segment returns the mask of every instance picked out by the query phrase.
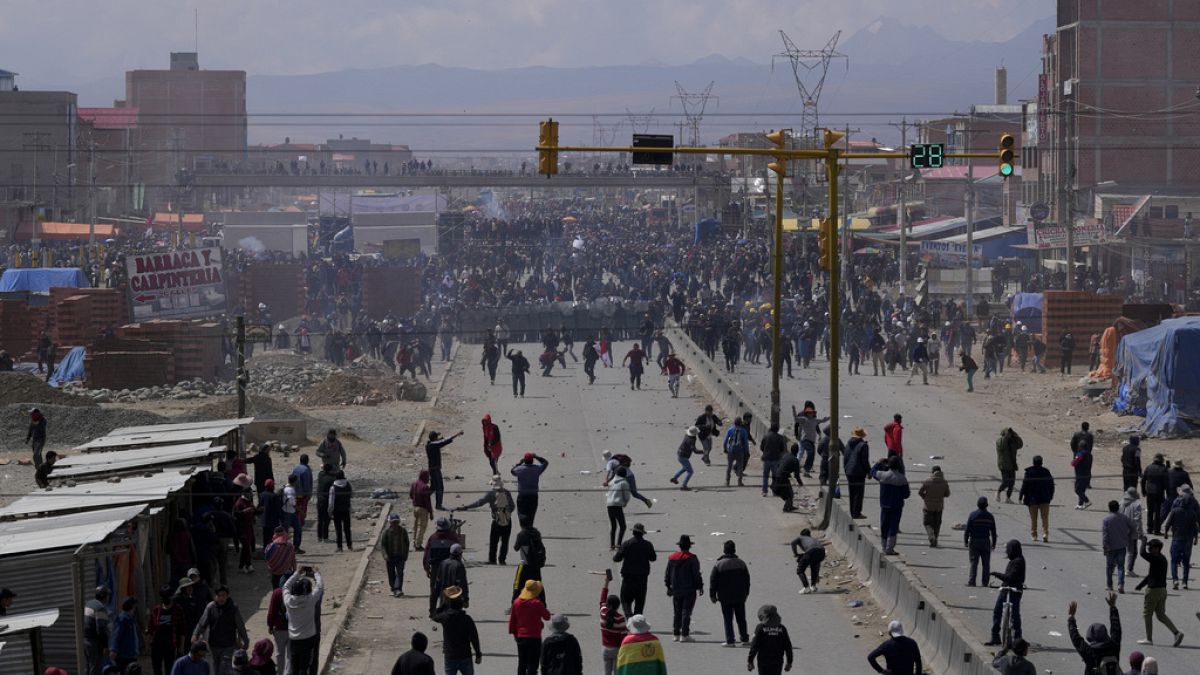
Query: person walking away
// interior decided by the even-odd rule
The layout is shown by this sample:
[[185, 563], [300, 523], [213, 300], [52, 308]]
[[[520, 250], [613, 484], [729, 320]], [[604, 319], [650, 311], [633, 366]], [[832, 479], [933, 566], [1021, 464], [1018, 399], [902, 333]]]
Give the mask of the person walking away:
[[521, 350], [507, 351], [505, 355], [510, 361], [513, 393], [514, 398], [519, 396], [524, 398], [526, 381], [526, 375], [530, 370], [530, 363], [526, 357], [524, 357]]
[[444, 602], [442, 607], [433, 615], [432, 619], [443, 626], [443, 656], [444, 674], [449, 675], [474, 675], [474, 665], [482, 663], [482, 654], [478, 631], [474, 621], [464, 610], [463, 590], [455, 586], [444, 588], [443, 594]]
[[745, 615], [745, 604], [750, 588], [750, 575], [746, 563], [736, 555], [736, 543], [728, 539], [723, 545], [723, 555], [718, 558], [710, 573], [709, 586], [710, 600], [715, 604], [720, 603], [724, 627], [725, 639], [723, 646], [734, 647], [733, 625], [736, 618], [742, 645], [748, 644], [749, 638]]
[[637, 614], [628, 619], [629, 634], [623, 639], [617, 658], [615, 675], [667, 675], [665, 656], [658, 638], [651, 631], [651, 626], [643, 615]]
[[692, 543], [691, 537], [685, 534], [681, 536], [677, 543], [679, 550], [669, 556], [664, 576], [668, 598], [672, 597], [673, 607], [673, 642], [693, 642], [690, 632], [692, 614], [697, 598], [703, 595], [703, 577], [698, 557], [691, 553]]
[[762, 466], [763, 466], [762, 481], [762, 496], [767, 498], [769, 485], [773, 482], [778, 464], [788, 452], [787, 439], [779, 432], [779, 424], [771, 424], [768, 433], [764, 436], [760, 445]]
[[595, 365], [600, 358], [599, 352], [593, 339], [590, 337], [586, 340], [582, 350], [582, 354], [584, 365], [584, 371], [589, 380], [589, 385], [595, 383]]
[[290, 528], [297, 553], [304, 554], [302, 547], [303, 530], [298, 515], [298, 491], [299, 477], [295, 474], [290, 474], [288, 478], [288, 485], [284, 487], [280, 507], [282, 514], [281, 521], [284, 526]]
[[810, 530], [806, 528], [801, 530], [800, 535], [790, 542], [792, 553], [797, 562], [797, 574], [802, 585], [799, 594], [817, 593], [820, 574], [820, 566], [827, 555], [823, 544], [812, 536]]
[[924, 385], [928, 385], [928, 364], [930, 357], [925, 344], [925, 339], [922, 337], [917, 337], [916, 344], [910, 354], [911, 363], [912, 365], [906, 385], [911, 385], [913, 376], [920, 371]]
[[481, 422], [483, 441], [483, 452], [490, 466], [493, 475], [498, 474], [497, 462], [503, 451], [500, 427], [492, 422], [491, 414], [483, 415]]
[[490, 491], [474, 502], [461, 507], [460, 510], [470, 510], [488, 504], [491, 515], [487, 564], [492, 565], [498, 564], [505, 565], [512, 527], [512, 515], [515, 510], [515, 503], [510, 492], [504, 487], [502, 477], [498, 474], [491, 477]]
[[708, 466], [714, 464], [707, 456], [713, 452], [713, 437], [719, 434], [721, 428], [726, 425], [713, 411], [713, 406], [704, 406], [704, 411], [701, 416], [696, 418], [696, 428], [700, 430], [700, 444], [704, 449], [704, 453], [699, 460], [704, 461], [704, 466]]
[[604, 666], [604, 675], [614, 675], [616, 667], [616, 661], [620, 647], [624, 638], [628, 634], [625, 618], [620, 611], [620, 597], [609, 593], [609, 588], [612, 578], [612, 569], [605, 569], [605, 581], [600, 594], [600, 602], [599, 615], [601, 628], [602, 658]]
[[554, 614], [550, 620], [551, 630], [551, 635], [544, 640], [542, 645], [541, 668], [542, 675], [583, 675], [582, 652], [577, 639], [569, 633], [570, 625], [568, 617], [562, 614]]
[[529, 580], [525, 584], [518, 597], [512, 604], [508, 624], [509, 633], [514, 637], [517, 649], [518, 665], [517, 675], [537, 675], [541, 653], [543, 622], [550, 619], [551, 615], [539, 597], [542, 591], [542, 583], [536, 580]]
[[335, 480], [329, 491], [329, 498], [331, 514], [336, 533], [337, 552], [343, 552], [343, 534], [346, 548], [353, 551], [351, 532], [351, 506], [353, 494], [353, 488], [346, 478], [344, 471], [339, 470]]
[[943, 516], [945, 499], [950, 496], [950, 489], [940, 466], [934, 465], [930, 477], [926, 479], [918, 490], [918, 495], [923, 499], [923, 523], [931, 548], [937, 548]]
[[1002, 675], [1037, 675], [1037, 668], [1026, 658], [1029, 648], [1029, 643], [1023, 639], [1016, 639], [1012, 644], [1003, 646], [992, 662], [992, 667]]
[[186, 624], [186, 619], [183, 608], [175, 602], [170, 584], [166, 584], [159, 589], [160, 603], [152, 608], [149, 614], [146, 631], [149, 638], [151, 663], [155, 675], [167, 675], [178, 656], [184, 653], [190, 637]]
[[661, 368], [661, 374], [668, 376], [668, 389], [670, 390], [672, 398], [678, 398], [681, 378], [686, 371], [686, 367], [672, 350], [662, 363]]
[[803, 408], [799, 414], [793, 405], [792, 411], [794, 422], [794, 434], [805, 455], [804, 476], [809, 477], [814, 462], [814, 458], [819, 437], [819, 426], [829, 420], [829, 416], [818, 418], [814, 402], [805, 400]]
[[1120, 503], [1112, 499], [1108, 504], [1108, 512], [1101, 524], [1102, 544], [1102, 551], [1105, 557], [1106, 590], [1113, 591], [1112, 576], [1114, 567], [1117, 571], [1118, 585], [1118, 593], [1124, 594], [1125, 566], [1126, 551], [1137, 546], [1136, 531], [1134, 525], [1120, 510]]
[[1023, 446], [1023, 441], [1013, 428], [1004, 428], [996, 442], [997, 465], [1001, 476], [1001, 482], [997, 490], [996, 498], [999, 503], [1002, 493], [1004, 493], [1006, 503], [1012, 503], [1012, 495], [1015, 484], [1015, 477], [1018, 466], [1017, 459], [1018, 452]]
[[1143, 615], [1145, 624], [1146, 637], [1136, 642], [1147, 645], [1153, 644], [1153, 619], [1156, 618], [1174, 634], [1174, 647], [1182, 643], [1183, 633], [1178, 630], [1166, 613], [1165, 608], [1168, 594], [1166, 582], [1167, 568], [1167, 558], [1162, 554], [1163, 542], [1157, 538], [1149, 541], [1143, 548], [1141, 556], [1148, 564], [1148, 572], [1136, 588], [1144, 591]]
[[644, 538], [646, 531], [643, 524], [635, 523], [632, 528], [632, 537], [620, 544], [613, 556], [613, 562], [623, 563], [621, 569], [622, 583], [620, 594], [623, 610], [627, 616], [643, 613], [646, 597], [651, 564], [658, 558], [653, 545]]
[[1143, 511], [1140, 498], [1136, 487], [1129, 487], [1123, 495], [1120, 504], [1120, 513], [1126, 517], [1133, 526], [1134, 538], [1126, 552], [1126, 576], [1137, 577], [1134, 571], [1134, 566], [1138, 553], [1138, 547], [1146, 541], [1143, 519]]
[[413, 634], [411, 641], [411, 649], [398, 657], [391, 671], [391, 675], [435, 675], [435, 665], [433, 659], [425, 653], [428, 647], [428, 638], [422, 633], [418, 631]]
[[294, 573], [296, 564], [296, 549], [288, 540], [287, 530], [282, 526], [276, 526], [273, 540], [263, 551], [268, 572], [271, 576], [272, 588], [279, 588], [284, 578]]
[[736, 474], [739, 488], [743, 486], [745, 468], [749, 454], [749, 431], [740, 418], [735, 420], [726, 432], [723, 444], [724, 451], [727, 456], [727, 464], [725, 480], [725, 485], [730, 486], [731, 474]]
[[137, 599], [133, 597], [128, 597], [122, 602], [121, 610], [113, 620], [109, 649], [111, 660], [123, 671], [130, 663], [137, 663], [139, 655], [142, 651], [143, 647], [138, 620], [133, 616], [137, 606]]
[[324, 589], [323, 580], [319, 571], [311, 567], [303, 567], [301, 572], [290, 577], [282, 589], [282, 595], [288, 618], [289, 662], [293, 675], [315, 674], [317, 666], [317, 653], [320, 640], [319, 623], [320, 603]]
[[610, 550], [616, 550], [617, 546], [623, 541], [626, 527], [625, 522], [624, 510], [631, 498], [629, 485], [626, 479], [626, 467], [617, 467], [616, 476], [610, 484], [606, 497], [607, 512], [610, 524]]
[[994, 607], [990, 641], [986, 645], [992, 646], [1001, 645], [1001, 624], [1006, 600], [1009, 604], [1011, 611], [1010, 616], [1013, 640], [1020, 640], [1022, 636], [1020, 606], [1026, 579], [1026, 564], [1020, 542], [1014, 538], [1006, 543], [1005, 554], [1008, 561], [1004, 572], [992, 572], [991, 576], [997, 579], [1001, 585]]
[[409, 534], [403, 525], [399, 513], [390, 513], [388, 517], [388, 525], [382, 534], [380, 548], [383, 555], [387, 572], [389, 588], [394, 598], [403, 596], [404, 573], [410, 545]]
[[896, 555], [895, 546], [904, 504], [911, 494], [908, 482], [902, 470], [902, 464], [899, 456], [893, 456], [875, 464], [871, 470], [871, 476], [880, 483], [880, 534], [884, 544], [885, 554]]
[[[514, 541], [514, 550], [519, 553], [521, 560], [515, 572], [512, 596], [515, 601], [529, 580], [542, 580], [541, 570], [546, 566], [547, 552], [540, 533], [532, 524], [523, 524]], [[545, 603], [546, 597], [544, 586], [542, 585], [539, 598]]]
[[967, 388], [967, 392], [973, 392], [973, 378], [978, 369], [978, 364], [970, 355], [965, 352], [959, 352], [960, 364], [959, 371], [964, 372], [966, 377]]
[[[204, 609], [192, 634], [192, 641], [206, 640], [212, 656], [213, 670], [219, 674], [227, 672], [233, 652], [239, 649], [245, 649], [250, 643], [240, 609], [232, 599], [228, 588], [221, 586], [216, 591], [215, 597]], [[307, 671], [297, 668], [293, 671], [298, 675], [304, 675]]]
[[862, 511], [866, 480], [871, 470], [869, 444], [866, 440], [866, 431], [860, 427], [853, 430], [845, 450], [845, 468], [849, 494], [849, 510], [853, 519], [862, 519], [866, 517]]
[[1142, 472], [1140, 437], [1134, 434], [1123, 447], [1121, 455], [1123, 489], [1136, 488]]
[[[889, 639], [885, 641], [868, 654], [867, 659], [869, 664], [875, 672], [890, 675], [921, 675], [924, 671], [920, 651], [915, 641], [905, 635], [902, 623], [896, 619], [889, 623], [888, 630]], [[884, 661], [884, 666], [879, 666], [878, 661], [881, 657]]]
[[430, 431], [425, 446], [427, 461], [427, 467], [430, 477], [430, 486], [436, 499], [434, 505], [437, 510], [444, 510], [443, 504], [444, 494], [444, 481], [442, 473], [442, 449], [459, 437], [463, 435], [462, 431], [443, 439], [437, 431]]
[[671, 483], [678, 484], [680, 476], [684, 476], [683, 482], [680, 489], [684, 491], [689, 491], [688, 483], [694, 474], [694, 470], [691, 463], [691, 457], [698, 452], [696, 441], [700, 433], [699, 428], [694, 426], [688, 429], [677, 450], [677, 460], [681, 467], [670, 479]]
[[777, 609], [774, 605], [763, 605], [758, 611], [759, 622], [754, 631], [748, 655], [748, 670], [754, 670], [756, 658], [758, 660], [758, 675], [780, 675], [784, 671], [791, 671], [793, 663], [793, 648], [787, 628], [783, 625]]
[[1068, 331], [1064, 331], [1061, 335], [1059, 340], [1060, 354], [1060, 376], [1064, 374], [1071, 374], [1071, 369], [1074, 351], [1076, 346], [1076, 342], [1072, 332]]
[[423, 567], [430, 585], [429, 604], [429, 613], [431, 616], [436, 608], [441, 591], [439, 584], [439, 573], [442, 562], [450, 558], [452, 546], [461, 544], [456, 533], [452, 532], [450, 519], [441, 517], [436, 520], [435, 531], [429, 538], [426, 544], [423, 559]]
[[1073, 600], [1068, 607], [1068, 629], [1071, 642], [1083, 661], [1086, 673], [1096, 673], [1100, 675], [1119, 675], [1120, 671], [1119, 661], [1121, 650], [1121, 641], [1122, 633], [1118, 610], [1116, 606], [1117, 595], [1109, 592], [1106, 597], [1110, 615], [1110, 628], [1099, 622], [1091, 624], [1087, 630], [1086, 639], [1079, 634], [1076, 619], [1077, 603]]
[[990, 573], [990, 559], [991, 551], [995, 549], [997, 542], [997, 535], [994, 516], [988, 511], [988, 501], [986, 497], [979, 497], [977, 501], [977, 510], [971, 513], [967, 519], [964, 531], [964, 546], [969, 550], [969, 578], [967, 586], [971, 587], [976, 586], [976, 574], [978, 567], [982, 565], [982, 577], [985, 586], [989, 585]]
[[35, 470], [41, 467], [43, 460], [43, 456], [42, 452], [46, 442], [47, 419], [39, 408], [34, 407], [30, 413], [30, 422], [27, 433], [26, 442], [31, 446], [33, 463]]
[[1141, 491], [1146, 497], [1147, 503], [1146, 507], [1147, 531], [1150, 535], [1161, 535], [1161, 525], [1163, 517], [1163, 507], [1169, 484], [1168, 469], [1163, 455], [1159, 453], [1154, 456], [1152, 463], [1145, 468], [1141, 480]]
[[110, 594], [109, 588], [100, 586], [95, 589], [92, 599], [88, 600], [83, 609], [84, 646], [87, 671], [87, 675], [100, 675], [103, 663], [109, 657], [110, 631], [110, 621], [107, 607]]
[[539, 500], [539, 487], [540, 477], [548, 467], [549, 461], [534, 453], [525, 453], [521, 461], [516, 464], [509, 472], [516, 477], [517, 487], [516, 508], [519, 520], [522, 525], [526, 523], [532, 525], [535, 519]]
[[346, 450], [341, 442], [337, 437], [337, 433], [335, 429], [329, 429], [325, 438], [317, 448], [316, 454], [323, 464], [331, 464], [338, 469], [344, 469], [348, 463]]
[[1185, 486], [1180, 490], [1184, 494], [1175, 500], [1170, 512], [1163, 524], [1163, 532], [1171, 537], [1170, 559], [1172, 583], [1173, 589], [1178, 590], [1180, 586], [1179, 570], [1182, 566], [1182, 582], [1184, 590], [1188, 590], [1190, 563], [1193, 546], [1200, 532], [1200, 522], [1197, 517], [1197, 513], [1186, 504], [1191, 495], [1191, 487]]
[[301, 454], [299, 463], [291, 473], [297, 477], [296, 489], [297, 493], [297, 516], [302, 529], [306, 523], [308, 507], [314, 489], [314, 476], [309, 464], [309, 458], [307, 454]]
[[274, 588], [270, 596], [267, 613], [267, 626], [275, 645], [275, 650], [279, 655], [278, 671], [279, 675], [286, 675], [291, 672], [290, 667], [290, 641], [288, 629], [288, 620], [286, 608], [283, 598], [283, 588]]
[[423, 550], [422, 542], [432, 513], [432, 491], [429, 485], [430, 477], [428, 470], [421, 470], [417, 479], [410, 484], [409, 495], [413, 510], [413, 528], [412, 537], [415, 544], [415, 550], [419, 551]]
[[330, 526], [332, 521], [329, 509], [329, 494], [338, 473], [330, 463], [325, 463], [318, 474], [316, 483], [317, 513], [318, 517], [317, 526], [317, 536], [319, 542], [330, 542]]
[[1050, 504], [1053, 500], [1055, 489], [1054, 479], [1048, 469], [1043, 466], [1043, 458], [1039, 455], [1035, 455], [1032, 459], [1032, 465], [1024, 470], [1022, 482], [1018, 495], [1018, 499], [1027, 506], [1029, 512], [1032, 541], [1037, 541], [1037, 522], [1039, 514], [1042, 522], [1042, 542], [1048, 542], [1049, 527], [1048, 525]]

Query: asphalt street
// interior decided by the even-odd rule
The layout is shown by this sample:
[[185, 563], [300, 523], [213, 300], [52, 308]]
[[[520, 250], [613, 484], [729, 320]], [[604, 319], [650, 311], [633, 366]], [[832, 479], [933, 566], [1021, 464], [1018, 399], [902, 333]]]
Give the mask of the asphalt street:
[[[965, 523], [979, 496], [988, 496], [997, 524], [999, 544], [991, 559], [992, 570], [1004, 571], [1004, 542], [1014, 538], [1021, 541], [1027, 561], [1027, 591], [1023, 598], [1024, 637], [1034, 645], [1031, 659], [1042, 672], [1076, 672], [1081, 663], [1070, 642], [1067, 629], [1067, 605], [1078, 600], [1080, 631], [1093, 622], [1106, 621], [1104, 558], [1100, 544], [1100, 526], [1110, 500], [1121, 499], [1120, 477], [1093, 479], [1089, 511], [1076, 511], [1069, 438], [1048, 438], [1020, 419], [1002, 419], [988, 402], [997, 387], [1006, 386], [1004, 376], [986, 381], [977, 373], [974, 393], [965, 393], [965, 381], [955, 368], [946, 368], [943, 359], [942, 373], [924, 387], [918, 378], [906, 386], [907, 373], [875, 377], [867, 364], [861, 368], [862, 375], [846, 375], [844, 360], [841, 365], [841, 435], [844, 440], [859, 425], [866, 430], [873, 461], [886, 455], [882, 430], [896, 412], [904, 415], [904, 455], [913, 494], [905, 506], [898, 546], [900, 556], [938, 596], [963, 617], [981, 643], [989, 638], [996, 589], [968, 586], [968, 556], [961, 530], [950, 529], [954, 523]], [[1141, 592], [1133, 590], [1140, 578], [1129, 579], [1118, 604], [1123, 627], [1122, 659], [1135, 649], [1158, 659], [1163, 672], [1195, 672], [1187, 664], [1200, 651], [1200, 626], [1197, 622], [1197, 583], [1191, 591], [1170, 591], [1166, 611], [1186, 637], [1180, 648], [1170, 647], [1171, 633], [1156, 622], [1153, 647], [1134, 644], [1144, 636]], [[997, 504], [995, 498], [999, 480], [995, 451], [995, 439], [1006, 425], [1015, 428], [1025, 441], [1018, 462], [1022, 470], [1039, 453], [1056, 480], [1055, 500], [1051, 508], [1049, 543], [1031, 542], [1027, 507], [1019, 504]], [[790, 407], [813, 399], [821, 417], [828, 415], [828, 365], [821, 356], [808, 370], [793, 366], [794, 380], [784, 377], [781, 390], [785, 424], [790, 420]], [[929, 548], [922, 523], [921, 501], [916, 492], [934, 464], [940, 465], [950, 485], [939, 549]], [[763, 365], [740, 364], [732, 378], [763, 412], [769, 410], [770, 369]], [[1119, 472], [1119, 445], [1095, 446], [1096, 474]], [[864, 510], [872, 527], [878, 529], [878, 485], [869, 479]], [[1147, 565], [1140, 559], [1134, 569], [1144, 575]]]
[[[478, 368], [479, 347], [463, 348], [454, 370], [465, 369], [465, 386], [446, 388], [452, 397], [439, 405], [458, 407], [466, 420], [465, 435], [447, 448], [447, 507], [471, 502], [485, 488], [490, 470], [483, 456], [479, 418], [488, 412], [503, 430], [504, 455], [500, 462], [507, 486], [516, 493], [508, 470], [527, 451], [548, 458], [536, 524], [543, 534], [548, 551], [548, 566], [544, 572], [550, 612], [567, 614], [584, 651], [585, 673], [599, 673], [602, 667], [598, 611], [603, 569], [612, 568], [617, 576], [611, 591], [619, 590], [619, 564], [611, 563], [602, 471], [602, 450], [631, 454], [640, 491], [657, 500], [652, 509], [634, 500], [626, 510], [628, 524], [643, 523], [659, 557], [652, 569], [646, 615], [663, 642], [670, 672], [743, 672], [748, 650], [724, 648], [720, 609], [705, 597], [697, 603], [693, 624], [694, 644], [671, 642], [671, 603], [662, 580], [667, 558], [681, 534], [692, 536], [706, 579], [726, 540], [733, 539], [750, 569], [753, 588], [746, 608], [751, 632], [759, 605], [776, 603], [796, 648], [797, 672], [819, 672], [811, 665], [819, 659], [821, 672], [870, 672], [864, 657], [881, 640], [873, 629], [852, 626], [841, 594], [834, 592], [800, 596], [794, 561], [787, 546], [807, 520], [802, 514], [782, 514], [778, 498], [763, 499], [757, 483], [747, 477], [747, 488], [725, 488], [723, 463], [707, 468], [697, 460], [692, 492], [683, 492], [667, 482], [676, 469], [675, 450], [685, 431], [709, 400], [698, 385], [685, 385], [679, 399], [671, 399], [664, 376], [649, 368], [641, 391], [630, 391], [626, 370], [598, 368], [598, 381], [589, 387], [579, 362], [544, 379], [535, 365], [524, 399], [512, 396], [507, 362], [503, 362], [494, 386]], [[516, 647], [506, 627], [517, 554], [510, 551], [507, 566], [485, 566], [489, 517], [485, 510], [464, 513], [471, 592], [470, 612], [479, 626], [485, 658], [477, 673], [499, 673], [515, 671]], [[348, 660], [344, 666], [390, 664], [406, 644], [411, 630], [421, 629], [431, 636], [430, 654], [441, 664], [441, 640], [432, 622], [424, 618], [427, 586], [416, 556], [409, 561], [406, 599], [374, 598], [371, 607], [393, 607], [386, 614], [409, 619], [398, 623], [396, 637], [381, 635], [368, 656]], [[623, 355], [631, 343], [620, 343], [616, 353]], [[536, 347], [524, 344], [526, 354], [536, 353]], [[437, 429], [445, 434], [458, 429]]]

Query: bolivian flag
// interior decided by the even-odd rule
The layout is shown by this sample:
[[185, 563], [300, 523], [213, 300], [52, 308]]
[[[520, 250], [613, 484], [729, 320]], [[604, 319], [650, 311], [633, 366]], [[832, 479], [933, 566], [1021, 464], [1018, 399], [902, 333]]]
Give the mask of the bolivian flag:
[[651, 633], [631, 634], [624, 638], [617, 657], [617, 675], [666, 675], [665, 657], [660, 643], [656, 636]]

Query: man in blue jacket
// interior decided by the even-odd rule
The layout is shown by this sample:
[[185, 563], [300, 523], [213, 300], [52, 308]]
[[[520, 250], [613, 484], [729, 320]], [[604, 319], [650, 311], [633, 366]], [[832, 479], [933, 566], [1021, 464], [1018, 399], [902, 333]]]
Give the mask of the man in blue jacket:
[[900, 457], [895, 455], [876, 463], [871, 470], [871, 476], [880, 483], [880, 494], [879, 498], [881, 514], [880, 525], [881, 535], [886, 555], [896, 555], [895, 546], [901, 520], [904, 503], [911, 494], [908, 482], [904, 473]]
[[859, 519], [865, 518], [862, 509], [865, 487], [865, 482], [871, 467], [869, 457], [869, 445], [865, 439], [865, 430], [860, 427], [854, 430], [845, 450], [845, 469], [849, 492], [849, 506], [852, 518]]
[[969, 578], [967, 586], [976, 586], [976, 575], [978, 567], [982, 564], [983, 581], [986, 586], [991, 575], [990, 570], [990, 555], [997, 542], [997, 534], [994, 516], [987, 509], [989, 504], [987, 498], [980, 496], [977, 501], [977, 510], [971, 513], [966, 522], [966, 526], [964, 530], [964, 544], [969, 550]]

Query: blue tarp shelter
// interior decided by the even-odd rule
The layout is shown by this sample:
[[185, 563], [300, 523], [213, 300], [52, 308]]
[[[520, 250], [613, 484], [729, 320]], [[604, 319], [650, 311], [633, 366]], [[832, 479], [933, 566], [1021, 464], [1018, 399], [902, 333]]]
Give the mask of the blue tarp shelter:
[[1118, 378], [1118, 390], [1112, 409], [1117, 412], [1144, 416], [1143, 431], [1152, 436], [1176, 436], [1200, 433], [1200, 316], [1166, 320], [1157, 326], [1124, 336], [1119, 345], [1115, 373]]
[[56, 366], [48, 381], [54, 387], [68, 382], [85, 380], [85, 370], [84, 363], [85, 347], [74, 347], [67, 354]]
[[1043, 293], [1019, 293], [1014, 295], [1011, 309], [1012, 313], [1011, 320], [1019, 321], [1024, 325], [1028, 326], [1031, 332], [1038, 333], [1042, 332], [1042, 319]]
[[29, 268], [5, 270], [0, 280], [0, 292], [25, 291], [44, 293], [55, 287], [86, 288], [92, 286], [80, 268]]

